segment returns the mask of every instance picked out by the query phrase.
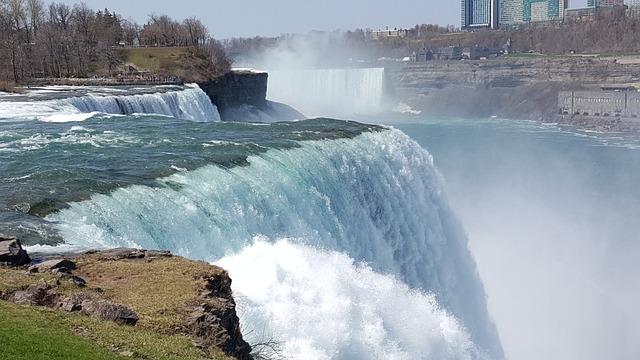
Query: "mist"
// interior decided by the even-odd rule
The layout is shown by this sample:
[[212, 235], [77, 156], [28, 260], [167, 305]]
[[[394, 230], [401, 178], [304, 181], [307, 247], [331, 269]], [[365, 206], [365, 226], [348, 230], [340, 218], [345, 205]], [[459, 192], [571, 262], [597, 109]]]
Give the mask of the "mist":
[[365, 43], [365, 34], [361, 29], [356, 31], [312, 32], [306, 35], [295, 35], [279, 38], [278, 42], [249, 58], [242, 59], [238, 64], [267, 71], [269, 75], [267, 98], [272, 101], [284, 103], [293, 107], [308, 117], [330, 117], [351, 119], [378, 114], [390, 110], [393, 105], [390, 100], [386, 71], [383, 64], [376, 59], [376, 48]]
[[493, 125], [451, 125], [436, 133], [421, 135], [411, 126], [404, 128], [433, 153], [436, 165], [444, 174], [452, 207], [459, 215], [469, 236], [470, 245], [488, 296], [489, 310], [495, 320], [508, 359], [637, 359], [640, 355], [640, 312], [637, 305], [640, 300], [637, 276], [640, 272], [640, 246], [637, 241], [640, 225], [636, 220], [640, 214], [640, 190], [636, 187], [640, 176], [640, 154], [635, 146], [613, 145], [606, 135], [571, 134], [548, 129], [535, 133], [519, 134], [517, 126], [507, 130]]

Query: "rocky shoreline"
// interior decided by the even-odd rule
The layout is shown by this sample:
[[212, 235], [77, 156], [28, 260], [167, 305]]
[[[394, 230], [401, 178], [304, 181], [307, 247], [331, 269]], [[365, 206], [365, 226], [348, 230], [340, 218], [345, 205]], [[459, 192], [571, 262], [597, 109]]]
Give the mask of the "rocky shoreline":
[[[33, 261], [22, 247], [18, 239], [0, 235], [0, 300], [22, 305], [55, 309], [62, 312], [79, 314], [107, 321], [113, 321], [122, 326], [140, 327], [162, 333], [176, 334], [189, 337], [194, 347], [199, 348], [203, 355], [211, 354], [213, 349], [220, 350], [227, 356], [239, 359], [252, 359], [252, 348], [243, 338], [231, 287], [231, 279], [225, 270], [216, 266], [175, 256], [167, 251], [158, 251], [122, 248], [98, 251], [94, 250], [77, 255], [69, 254], [50, 255]], [[118, 348], [118, 354], [134, 353], [130, 350]]]
[[599, 90], [603, 88], [640, 88], [640, 64], [612, 58], [551, 57], [539, 59], [513, 58], [471, 61], [434, 61], [393, 66], [388, 68], [388, 77], [397, 98], [415, 111], [420, 111], [422, 116], [438, 118], [466, 118], [475, 119], [496, 117], [506, 119], [539, 121], [545, 123], [556, 123], [594, 131], [640, 133], [640, 123], [634, 118], [574, 115], [560, 115], [558, 103], [560, 91]]

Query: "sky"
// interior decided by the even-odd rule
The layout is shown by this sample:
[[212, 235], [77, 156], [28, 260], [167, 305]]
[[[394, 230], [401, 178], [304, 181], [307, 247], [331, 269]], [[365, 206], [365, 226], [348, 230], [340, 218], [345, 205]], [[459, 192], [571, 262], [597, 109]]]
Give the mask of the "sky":
[[[304, 34], [314, 30], [329, 31], [339, 29], [343, 30], [368, 29], [378, 30], [387, 27], [407, 28], [423, 23], [460, 26], [460, 0], [405, 0], [401, 2], [374, 0], [333, 0], [315, 1], [293, 0], [246, 0], [237, 2], [229, 1], [194, 0], [157, 0], [153, 1], [129, 0], [83, 0], [89, 7], [96, 10], [107, 8], [117, 13], [126, 19], [130, 17], [140, 24], [146, 23], [150, 14], [167, 15], [174, 19], [179, 20], [194, 16], [202, 20], [213, 37], [220, 39], [235, 37], [272, 36], [293, 33]], [[72, 5], [82, 0], [57, 0]], [[44, 0], [48, 4], [54, 1]]]
[[[89, 7], [96, 10], [107, 8], [127, 18], [132, 18], [141, 25], [146, 23], [150, 14], [167, 15], [174, 19], [179, 20], [194, 16], [202, 20], [214, 38], [223, 39], [234, 37], [273, 36], [295, 33], [304, 34], [314, 30], [329, 31], [338, 29], [342, 30], [367, 29], [377, 30], [387, 28], [410, 28], [417, 24], [432, 24], [460, 26], [460, 0], [405, 0], [401, 1], [363, 0], [327, 0], [321, 1], [287, 0], [245, 0], [241, 2], [201, 0], [157, 0], [153, 1], [131, 0], [84, 0]], [[570, 8], [586, 7], [586, 0], [570, 0]], [[72, 5], [82, 0], [57, 0]], [[54, 1], [44, 0], [47, 4]]]

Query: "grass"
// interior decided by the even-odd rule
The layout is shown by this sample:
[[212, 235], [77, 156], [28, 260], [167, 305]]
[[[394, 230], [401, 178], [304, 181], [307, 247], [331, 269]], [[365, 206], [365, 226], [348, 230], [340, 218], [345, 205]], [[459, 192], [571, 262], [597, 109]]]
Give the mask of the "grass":
[[183, 321], [185, 308], [192, 304], [202, 302], [199, 292], [205, 288], [203, 277], [225, 271], [204, 262], [197, 262], [178, 257], [165, 258], [157, 259], [151, 262], [129, 262], [121, 261], [114, 265], [108, 261], [97, 261], [88, 257], [78, 260], [77, 264], [79, 269], [73, 272], [86, 279], [90, 285], [100, 287], [109, 298], [119, 303], [126, 305], [136, 312], [140, 318], [138, 325], [165, 331], [180, 326]]
[[[140, 318], [136, 326], [122, 326], [114, 322], [43, 307], [26, 306], [0, 301], [0, 359], [121, 359], [126, 357], [118, 355], [124, 353], [127, 358], [148, 359], [228, 359], [219, 348], [211, 347], [206, 354], [192, 344], [192, 340], [179, 331], [192, 305], [207, 303], [215, 305], [216, 299], [204, 299], [200, 293], [205, 289], [205, 278], [225, 271], [203, 262], [197, 262], [178, 257], [156, 259], [152, 261], [103, 261], [86, 256], [74, 260], [79, 268], [72, 273], [86, 279], [89, 289], [80, 289], [63, 280], [54, 289], [65, 296], [99, 287], [103, 290], [104, 297], [131, 308]], [[42, 281], [55, 285], [57, 276], [46, 273], [30, 273], [16, 269], [0, 267], [0, 296]]]
[[131, 63], [140, 68], [151, 70], [167, 69], [172, 68], [177, 68], [181, 67], [180, 60], [189, 54], [188, 48], [184, 47], [153, 47], [149, 48], [142, 47], [138, 48], [128, 48], [119, 50], [120, 55], [126, 62]]
[[211, 63], [205, 59], [202, 53], [192, 47], [140, 47], [138, 48], [125, 48], [118, 50], [118, 57], [124, 62], [128, 64], [132, 64], [141, 71], [147, 71], [151, 73], [155, 76], [178, 76], [189, 81], [200, 81], [215, 77], [215, 71], [213, 71]]
[[127, 354], [129, 358], [163, 359], [203, 359], [198, 349], [193, 346], [187, 337], [176, 335], [164, 335], [85, 316], [70, 314], [46, 308], [22, 306], [0, 301], [0, 333], [2, 358], [11, 359], [125, 359], [120, 354]]

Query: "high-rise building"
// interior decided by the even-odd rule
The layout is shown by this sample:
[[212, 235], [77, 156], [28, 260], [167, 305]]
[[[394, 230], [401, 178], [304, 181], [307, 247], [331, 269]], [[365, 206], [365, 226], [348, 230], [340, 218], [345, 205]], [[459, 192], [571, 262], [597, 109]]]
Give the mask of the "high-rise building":
[[567, 2], [564, 0], [523, 0], [523, 21], [546, 21], [564, 18], [564, 11]]
[[587, 6], [590, 7], [604, 7], [619, 6], [623, 6], [624, 4], [624, 0], [587, 0]]
[[470, 29], [486, 27], [490, 28], [497, 29], [499, 25], [498, 19], [499, 17], [499, 9], [498, 0], [461, 0], [461, 24], [463, 29]]
[[500, 0], [499, 4], [500, 14], [499, 21], [501, 26], [504, 25], [511, 25], [518, 24], [524, 22], [523, 15], [523, 8], [524, 10], [523, 0]]
[[563, 18], [565, 10], [568, 6], [568, 0], [500, 0], [499, 4], [500, 14], [500, 26], [518, 25], [527, 22], [534, 22], [555, 20]]

